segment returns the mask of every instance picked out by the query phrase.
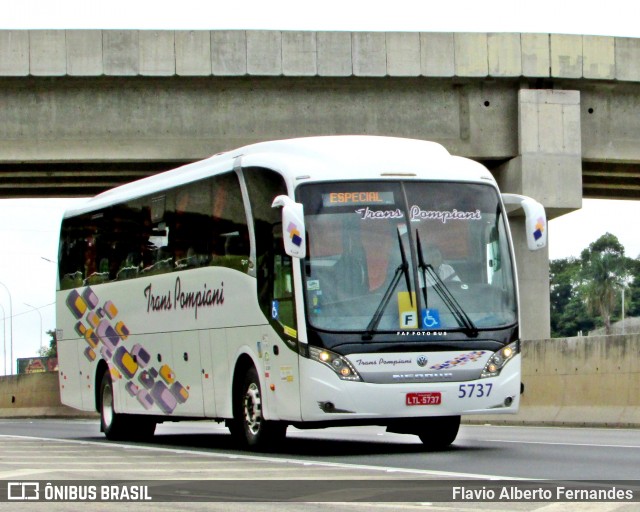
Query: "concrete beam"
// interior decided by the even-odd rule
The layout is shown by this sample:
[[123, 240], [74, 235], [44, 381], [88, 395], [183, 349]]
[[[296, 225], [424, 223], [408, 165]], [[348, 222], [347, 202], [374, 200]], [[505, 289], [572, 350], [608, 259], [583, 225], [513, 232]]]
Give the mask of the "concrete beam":
[[211, 75], [212, 71], [211, 46], [211, 37], [209, 31], [175, 31], [175, 40], [176, 74], [182, 76], [206, 76]]
[[386, 33], [386, 39], [387, 61], [387, 73], [391, 76], [419, 76], [421, 72], [421, 50], [420, 35], [417, 33]]
[[173, 31], [144, 30], [139, 32], [139, 70], [140, 74], [148, 76], [170, 76], [175, 75], [176, 71], [175, 38]]
[[455, 56], [454, 33], [420, 33], [421, 53], [421, 74], [426, 77], [453, 77], [455, 74]]
[[318, 74], [317, 51], [317, 38], [315, 32], [282, 32], [282, 71], [285, 76], [314, 76]]
[[615, 38], [615, 59], [616, 79], [623, 81], [631, 81], [636, 82], [640, 81], [640, 39], [634, 38]]
[[29, 31], [12, 30], [6, 31], [2, 30], [0, 33], [0, 76], [27, 76], [29, 73]]
[[247, 47], [247, 73], [251, 75], [272, 76], [277, 76], [282, 74], [282, 33], [277, 31], [270, 31], [263, 30], [259, 31], [250, 31], [246, 33]]
[[386, 38], [384, 33], [364, 32], [352, 33], [352, 51], [353, 73], [355, 76], [368, 77], [381, 77], [387, 75], [387, 61]]
[[104, 72], [104, 63], [102, 58], [103, 36], [101, 31], [91, 30], [68, 30], [66, 33], [66, 52], [67, 66], [66, 70], [69, 76], [101, 76]]
[[611, 37], [583, 36], [583, 77], [587, 79], [612, 80], [616, 77], [615, 42], [615, 38]]
[[552, 34], [550, 37], [551, 61], [551, 76], [561, 78], [581, 78], [583, 71], [583, 40], [582, 36], [576, 35], [564, 35]]
[[222, 76], [235, 76], [247, 74], [247, 35], [245, 31], [216, 31], [211, 33], [211, 55], [212, 63], [211, 67], [213, 75]]
[[488, 41], [487, 34], [479, 33], [455, 33], [454, 38], [455, 58], [454, 62], [455, 72], [456, 76], [467, 77], [483, 77], [489, 75], [488, 68]]
[[170, 76], [174, 74], [185, 76], [243, 76], [248, 73], [260, 76], [392, 76], [459, 77], [463, 78], [504, 77], [640, 81], [640, 39], [556, 34], [476, 33], [289, 32], [285, 31], [149, 31], [127, 30], [47, 30], [16, 31], [0, 31], [0, 76], [95, 76], [103, 73], [110, 76]]
[[145, 77], [86, 77], [69, 87], [65, 80], [43, 82], [34, 78], [0, 81], [0, 163], [21, 162], [142, 161], [196, 160], [222, 150], [261, 140], [330, 133], [363, 133], [409, 137], [442, 142], [452, 153], [484, 159], [510, 159], [517, 151], [516, 132], [517, 92], [510, 84], [498, 84], [488, 89], [479, 83], [453, 86], [439, 81], [424, 81], [418, 77], [386, 78], [380, 82], [373, 78], [340, 77], [317, 79], [274, 77], [252, 78], [174, 77], [169, 80]]
[[551, 61], [550, 60], [550, 43], [548, 34], [521, 34], [522, 68], [523, 76], [535, 78], [542, 78], [550, 76]]
[[139, 45], [139, 31], [111, 30], [107, 30], [103, 32], [103, 55], [104, 71], [105, 75], [120, 76], [134, 76], [139, 74], [140, 70], [139, 60], [140, 56]]
[[520, 77], [523, 73], [521, 38], [520, 34], [505, 33], [495, 34], [488, 34], [487, 42], [488, 48], [488, 72], [490, 76], [497, 77]]
[[65, 31], [55, 30], [33, 30], [29, 32], [30, 43], [29, 50], [29, 58], [30, 74], [36, 76], [62, 76], [67, 74], [66, 38]]
[[338, 77], [351, 76], [353, 72], [352, 55], [352, 43], [351, 34], [344, 32], [317, 32], [317, 49], [318, 75], [324, 77]]

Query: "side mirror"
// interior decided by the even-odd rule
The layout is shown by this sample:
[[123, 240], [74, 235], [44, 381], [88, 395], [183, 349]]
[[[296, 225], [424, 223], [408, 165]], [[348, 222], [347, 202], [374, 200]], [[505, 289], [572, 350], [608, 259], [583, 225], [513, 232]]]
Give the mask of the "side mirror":
[[291, 257], [300, 258], [304, 258], [306, 254], [305, 239], [306, 239], [303, 209], [303, 205], [294, 201], [286, 195], [280, 195], [275, 198], [271, 207], [282, 207], [282, 228], [285, 253]]
[[513, 194], [502, 194], [503, 202], [508, 205], [516, 205], [523, 208], [525, 213], [526, 231], [526, 235], [528, 247], [532, 251], [541, 249], [545, 247], [547, 243], [547, 227], [546, 214], [543, 205], [529, 197]]

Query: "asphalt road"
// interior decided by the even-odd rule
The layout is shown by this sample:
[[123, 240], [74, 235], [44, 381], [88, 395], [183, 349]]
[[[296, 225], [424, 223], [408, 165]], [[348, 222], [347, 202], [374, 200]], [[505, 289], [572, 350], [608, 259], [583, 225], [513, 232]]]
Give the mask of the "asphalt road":
[[[417, 437], [387, 433], [377, 427], [343, 428], [302, 431], [290, 428], [286, 444], [276, 453], [254, 453], [238, 450], [224, 427], [213, 422], [199, 422], [159, 425], [153, 443], [108, 443], [99, 432], [97, 421], [89, 420], [0, 420], [0, 480], [28, 479], [33, 480], [196, 480], [225, 479], [316, 482], [326, 480], [351, 480], [378, 482], [381, 488], [394, 478], [398, 481], [417, 480], [466, 482], [502, 479], [621, 481], [640, 480], [640, 430], [472, 426], [463, 424], [458, 438], [450, 449], [439, 452], [425, 452]], [[544, 503], [481, 503], [473, 507], [489, 510], [576, 510], [576, 503], [555, 503], [559, 508], [548, 509]], [[640, 510], [640, 498], [634, 503], [589, 504], [589, 510]], [[447, 510], [467, 508], [471, 503], [441, 503], [436, 506], [422, 503], [419, 510]], [[353, 503], [329, 503], [316, 510], [370, 510]], [[189, 510], [250, 510], [245, 507], [217, 508], [220, 504], [190, 504]], [[376, 506], [391, 510], [410, 509], [417, 504], [380, 503]], [[321, 505], [305, 504], [292, 510], [315, 510]], [[288, 510], [288, 507], [262, 508], [254, 503], [251, 510]], [[70, 510], [69, 506], [57, 509], [55, 504], [41, 504], [55, 507], [46, 510]], [[306, 501], [314, 501], [312, 493], [307, 495]], [[305, 493], [311, 492], [312, 486], [307, 486]]]

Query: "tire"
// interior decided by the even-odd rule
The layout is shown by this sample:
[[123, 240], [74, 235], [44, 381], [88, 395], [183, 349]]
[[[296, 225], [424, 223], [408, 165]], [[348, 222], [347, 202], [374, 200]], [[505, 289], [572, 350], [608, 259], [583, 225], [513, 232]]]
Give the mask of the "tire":
[[243, 447], [255, 450], [273, 449], [278, 447], [285, 437], [287, 425], [281, 422], [266, 420], [263, 415], [262, 406], [262, 394], [258, 375], [256, 369], [252, 367], [246, 373], [240, 393], [235, 397], [236, 403], [235, 411], [238, 417], [228, 424], [230, 431]]
[[430, 451], [437, 451], [445, 449], [451, 445], [455, 440], [458, 433], [461, 420], [461, 416], [445, 416], [430, 418], [421, 423], [420, 428], [421, 431], [417, 434], [422, 442], [425, 448]]
[[121, 414], [115, 412], [114, 404], [113, 383], [108, 368], [102, 376], [100, 387], [100, 404], [99, 408], [101, 425], [101, 430], [105, 435], [108, 440], [116, 441], [129, 440], [145, 440], [151, 438], [155, 431], [156, 423], [143, 417]]
[[101, 423], [101, 430], [109, 440], [121, 440], [125, 438], [125, 423], [122, 419], [121, 415], [115, 412], [114, 403], [113, 383], [108, 368], [102, 376], [100, 387], [100, 404], [99, 408]]
[[135, 441], [148, 441], [152, 439], [154, 435], [157, 423], [142, 416], [132, 416], [127, 416], [130, 425], [129, 432], [127, 439]]

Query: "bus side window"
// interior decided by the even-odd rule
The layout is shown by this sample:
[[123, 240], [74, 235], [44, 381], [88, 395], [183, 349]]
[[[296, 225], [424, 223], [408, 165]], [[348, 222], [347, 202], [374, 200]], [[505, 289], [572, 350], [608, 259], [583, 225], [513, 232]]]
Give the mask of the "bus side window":
[[[93, 225], [87, 222], [91, 219], [86, 215], [62, 220], [60, 251], [58, 259], [59, 263], [60, 286], [63, 290], [82, 286], [86, 275], [88, 258], [91, 256], [88, 250], [88, 241], [92, 239], [95, 229]], [[91, 261], [93, 265], [93, 257]]]
[[211, 265], [228, 267], [243, 272], [247, 272], [249, 268], [248, 264], [249, 254], [248, 230], [242, 194], [237, 176], [233, 171], [213, 177], [211, 200], [209, 204], [211, 224], [209, 247]]
[[62, 290], [85, 285], [100, 284], [109, 280], [109, 247], [105, 234], [104, 221], [105, 211], [101, 211], [83, 215], [63, 221], [62, 235], [64, 240], [61, 245], [60, 264], [60, 283]]

